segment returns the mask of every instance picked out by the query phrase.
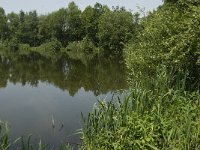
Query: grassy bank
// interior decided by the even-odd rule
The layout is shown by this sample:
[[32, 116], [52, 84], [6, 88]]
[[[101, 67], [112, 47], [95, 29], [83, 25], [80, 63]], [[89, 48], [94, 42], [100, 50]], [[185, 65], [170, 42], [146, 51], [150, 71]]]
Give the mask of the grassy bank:
[[[131, 150], [140, 149], [152, 149], [156, 150], [163, 149], [187, 149], [198, 150], [200, 145], [200, 137], [199, 107], [197, 104], [197, 94], [187, 94], [183, 97], [180, 93], [180, 91], [172, 91], [172, 94], [167, 93], [158, 99], [155, 98], [150, 91], [138, 91], [133, 90], [131, 95], [122, 102], [117, 102], [117, 107], [115, 107], [116, 104], [112, 102], [106, 104], [101, 102], [99, 108], [94, 110], [87, 119], [84, 119], [83, 137], [84, 141], [84, 145], [83, 149], [114, 149], [118, 150], [123, 149]], [[130, 103], [135, 106], [130, 107]]]
[[97, 107], [90, 113], [88, 117], [83, 117], [83, 149], [108, 149], [123, 150], [152, 149], [156, 150], [165, 149], [187, 149], [196, 150], [200, 149], [200, 109], [199, 100], [200, 96], [198, 92], [189, 92], [185, 91], [179, 86], [173, 86], [177, 88], [172, 88], [166, 83], [170, 83], [169, 78], [163, 70], [154, 81], [155, 87], [153, 90], [145, 89], [139, 83], [134, 85], [130, 90], [130, 94], [125, 94], [126, 96], [117, 100], [116, 99], [109, 102], [100, 101]]

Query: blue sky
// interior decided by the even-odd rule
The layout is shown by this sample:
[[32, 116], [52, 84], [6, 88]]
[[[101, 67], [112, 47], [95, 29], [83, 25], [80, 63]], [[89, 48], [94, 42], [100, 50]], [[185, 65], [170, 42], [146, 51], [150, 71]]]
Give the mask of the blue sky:
[[[36, 10], [40, 14], [45, 14], [49, 12], [51, 12], [63, 7], [67, 7], [68, 3], [72, 1], [73, 0], [0, 0], [0, 7], [2, 7], [5, 9], [6, 13], [9, 13], [13, 11], [15, 12], [19, 12], [21, 10], [27, 11]], [[91, 5], [93, 6], [96, 2], [100, 2], [99, 3], [108, 5], [109, 7], [116, 6], [124, 6], [128, 9], [130, 9], [134, 12], [138, 10], [136, 6], [140, 6], [142, 9], [144, 6], [146, 11], [150, 11], [158, 7], [158, 6], [162, 4], [162, 0], [95, 0], [97, 1], [91, 0], [74, 0], [75, 3], [83, 10], [86, 6]]]

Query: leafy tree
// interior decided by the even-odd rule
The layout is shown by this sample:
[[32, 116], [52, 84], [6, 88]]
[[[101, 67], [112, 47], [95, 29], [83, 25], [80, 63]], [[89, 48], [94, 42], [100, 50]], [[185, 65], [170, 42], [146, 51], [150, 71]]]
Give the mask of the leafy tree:
[[99, 29], [97, 34], [99, 39], [99, 46], [105, 49], [105, 53], [109, 53], [109, 50], [111, 50], [115, 52], [115, 53], [119, 53], [121, 54], [124, 43], [126, 43], [132, 36], [134, 32], [134, 18], [131, 12], [130, 12], [123, 10], [119, 9], [121, 10], [110, 11], [106, 11], [100, 18], [98, 27]]
[[69, 3], [67, 10], [66, 8], [67, 15], [66, 22], [67, 20], [66, 25], [67, 32], [69, 39], [69, 41], [74, 41], [81, 40], [82, 38], [82, 30], [81, 15], [81, 11], [78, 7], [74, 2], [70, 2], [72, 3]]
[[9, 32], [10, 37], [12, 37], [16, 36], [16, 33], [18, 29], [20, 22], [20, 20], [19, 15], [13, 12], [7, 15], [8, 22], [8, 26], [10, 33]]
[[96, 3], [94, 6], [95, 14], [95, 18], [98, 18], [107, 11], [110, 9], [105, 5], [99, 4], [101, 3]]
[[21, 43], [30, 44], [28, 45], [35, 46], [39, 44], [38, 39], [38, 26], [39, 22], [37, 13], [36, 11], [32, 11], [26, 14], [22, 11], [21, 11], [19, 15], [20, 23], [17, 33], [17, 37]]
[[21, 10], [19, 14], [20, 22], [21, 23], [23, 23], [25, 20], [25, 12]]
[[87, 6], [83, 12], [82, 11], [81, 18], [83, 26], [84, 34], [83, 32], [84, 36], [88, 35], [86, 36], [91, 39], [94, 43], [96, 40], [95, 41], [97, 29], [95, 14], [95, 12], [94, 7], [93, 9], [91, 6], [88, 6], [88, 8]]
[[52, 13], [47, 16], [44, 16], [42, 19], [44, 20], [40, 23], [40, 27], [39, 31], [40, 35], [43, 39], [43, 41], [47, 40], [47, 41], [51, 39], [51, 38], [55, 38], [59, 40], [60, 42], [65, 43], [67, 39], [68, 41], [67, 32], [67, 14], [66, 9], [62, 8], [57, 11]]
[[0, 7], [0, 39], [1, 43], [6, 37], [7, 35], [7, 20], [4, 9]]
[[91, 40], [97, 45], [98, 41], [99, 43], [97, 35], [98, 29], [99, 20], [100, 16], [104, 14], [107, 11], [109, 11], [109, 8], [106, 6], [102, 6], [101, 4], [97, 3], [94, 6], [94, 7], [89, 6], [85, 8], [85, 9], [82, 13], [81, 17], [84, 30], [84, 36], [86, 36]]

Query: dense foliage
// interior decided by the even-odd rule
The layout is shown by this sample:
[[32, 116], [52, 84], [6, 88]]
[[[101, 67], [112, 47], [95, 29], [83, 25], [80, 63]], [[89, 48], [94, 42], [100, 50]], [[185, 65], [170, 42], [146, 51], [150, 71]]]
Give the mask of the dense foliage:
[[154, 72], [157, 65], [160, 64], [166, 64], [170, 69], [172, 65], [175, 72], [179, 72], [180, 76], [185, 77], [186, 75], [187, 79], [188, 85], [193, 85], [197, 86], [200, 80], [199, 76], [200, 68], [199, 64], [200, 60], [200, 1], [182, 1], [180, 0], [176, 2], [174, 1], [167, 2], [162, 6], [158, 8], [158, 10], [151, 13], [145, 18], [141, 22], [141, 28], [138, 32], [137, 37], [134, 41], [127, 46], [125, 51], [126, 53], [126, 59], [128, 67], [132, 70], [132, 73], [136, 72], [137, 68], [144, 71], [149, 70], [150, 74]]
[[199, 78], [200, 68], [199, 64], [200, 58], [200, 0], [166, 0], [163, 5], [146, 17], [142, 18], [137, 29], [136, 35], [124, 50], [126, 63], [130, 74], [130, 89], [124, 98], [117, 98], [109, 102], [101, 101], [87, 117], [83, 117], [83, 149], [114, 149], [118, 150], [123, 149], [131, 150], [144, 149], [192, 149], [196, 150], [200, 149], [200, 124], [199, 85], [200, 87]]
[[32, 11], [28, 12], [21, 11], [18, 13], [13, 13], [5, 14], [4, 9], [0, 7], [0, 42], [0, 46], [5, 45], [3, 46], [9, 47], [11, 51], [16, 51], [20, 49], [19, 44], [25, 44], [31, 47], [40, 47], [36, 49], [43, 51], [44, 48], [51, 50], [49, 47], [52, 41], [56, 41], [60, 42], [61, 47], [67, 47], [69, 44], [69, 47], [82, 41], [83, 45], [85, 43], [85, 39], [90, 42], [93, 48], [97, 47], [101, 48], [101, 53], [111, 54], [115, 54], [122, 53], [122, 48], [124, 47], [124, 43], [128, 42], [132, 36], [132, 33], [134, 33], [134, 24], [137, 24], [136, 19], [138, 17], [123, 8], [115, 7], [117, 8], [109, 9], [106, 5], [102, 5], [97, 2], [93, 7], [91, 6], [86, 7], [82, 12], [75, 3], [71, 1], [67, 8], [62, 8], [57, 11], [50, 13], [46, 15], [38, 15], [36, 11]]

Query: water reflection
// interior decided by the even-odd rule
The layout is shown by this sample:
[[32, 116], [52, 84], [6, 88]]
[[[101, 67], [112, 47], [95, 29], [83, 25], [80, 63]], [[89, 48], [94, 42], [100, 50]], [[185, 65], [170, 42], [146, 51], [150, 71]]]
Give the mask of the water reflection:
[[[55, 150], [61, 141], [66, 142], [76, 143], [80, 142], [78, 136], [68, 136], [81, 127], [81, 112], [86, 115], [90, 112], [93, 106], [97, 101], [97, 96], [103, 98], [108, 97], [109, 100], [113, 93], [121, 89], [126, 89], [127, 85], [124, 65], [117, 60], [97, 59], [86, 64], [80, 63], [82, 62], [68, 59], [64, 59], [56, 62], [52, 62], [44, 60], [33, 61], [1, 59], [0, 68], [0, 120], [7, 121], [11, 124], [11, 138], [15, 139], [23, 135], [33, 134], [36, 139], [41, 139], [50, 145], [54, 145]], [[51, 125], [52, 115], [54, 116], [56, 126], [54, 130], [53, 130]], [[63, 123], [64, 127], [60, 130]]]
[[62, 60], [58, 62], [54, 63], [42, 60], [36, 61], [24, 61], [26, 60], [17, 61], [6, 59], [1, 59], [0, 68], [0, 87], [4, 89], [9, 81], [15, 84], [20, 83], [23, 85], [29, 84], [36, 87], [38, 85], [39, 81], [43, 82], [47, 82], [63, 90], [67, 90], [72, 97], [77, 93], [79, 89], [83, 87], [87, 91], [92, 91], [96, 96], [101, 94], [105, 94], [109, 92], [112, 92], [117, 90], [126, 88], [126, 78], [124, 65], [116, 60], [110, 60], [100, 58], [102, 59], [97, 59], [92, 61], [86, 65], [79, 61], [69, 60], [71, 59], [66, 60]]

